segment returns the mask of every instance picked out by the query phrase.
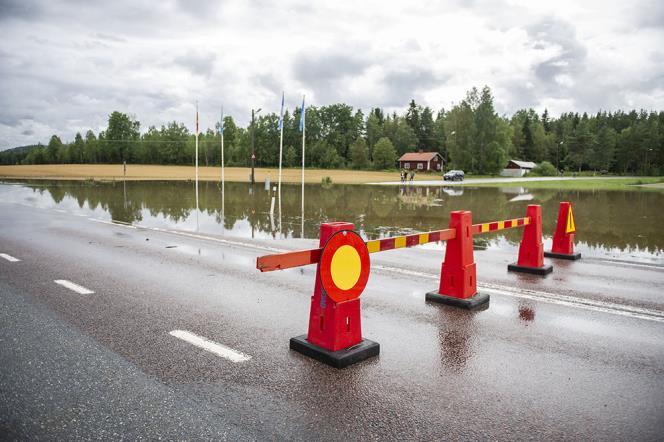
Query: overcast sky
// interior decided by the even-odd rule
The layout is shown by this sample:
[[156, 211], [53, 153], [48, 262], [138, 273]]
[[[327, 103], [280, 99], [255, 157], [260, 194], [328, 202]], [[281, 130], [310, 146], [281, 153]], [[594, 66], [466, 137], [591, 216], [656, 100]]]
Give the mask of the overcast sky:
[[402, 112], [411, 98], [436, 110], [461, 100], [470, 87], [488, 85], [493, 89], [497, 112], [508, 115], [525, 106], [556, 115], [566, 111], [589, 111], [639, 108], [664, 110], [664, 1], [482, 1], [329, 1], [177, 1], [116, 0], [105, 2], [46, 0], [0, 0], [0, 149], [47, 141], [54, 132], [69, 142], [77, 131], [103, 130], [110, 112], [116, 110], [136, 116], [143, 129], [177, 119], [193, 130], [195, 100], [199, 100], [201, 127], [212, 127], [219, 117], [220, 105], [242, 125], [247, 124], [252, 106], [268, 112], [279, 112], [281, 90], [285, 91], [287, 108], [298, 106], [305, 92], [308, 104], [323, 105], [341, 101], [366, 111], [375, 106]]

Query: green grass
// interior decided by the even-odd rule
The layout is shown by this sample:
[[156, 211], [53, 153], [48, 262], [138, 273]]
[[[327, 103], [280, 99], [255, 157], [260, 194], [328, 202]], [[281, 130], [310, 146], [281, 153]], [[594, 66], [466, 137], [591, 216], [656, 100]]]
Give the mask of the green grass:
[[664, 191], [664, 186], [640, 186], [646, 184], [659, 184], [664, 183], [664, 177], [615, 178], [608, 178], [588, 179], [580, 178], [573, 180], [551, 181], [526, 181], [499, 183], [489, 183], [477, 184], [469, 183], [463, 185], [475, 187], [498, 187], [521, 186], [529, 188], [557, 189], [580, 190], [649, 190]]

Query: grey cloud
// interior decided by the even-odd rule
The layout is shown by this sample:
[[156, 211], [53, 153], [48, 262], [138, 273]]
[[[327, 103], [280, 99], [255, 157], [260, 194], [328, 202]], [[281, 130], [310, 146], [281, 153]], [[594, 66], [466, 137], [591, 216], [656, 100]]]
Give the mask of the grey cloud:
[[262, 74], [255, 77], [256, 82], [263, 88], [268, 91], [275, 93], [277, 93], [284, 87], [281, 81], [277, 79], [274, 75], [268, 74]]
[[27, 129], [26, 129], [21, 132], [21, 135], [27, 136], [31, 136], [35, 134], [34, 130], [31, 128]]
[[664, 29], [664, 3], [660, 0], [646, 2], [648, 3], [636, 9], [639, 11], [637, 17], [637, 26], [647, 28], [653, 28]]
[[438, 74], [426, 68], [414, 67], [415, 68], [388, 72], [384, 78], [384, 85], [389, 95], [383, 97], [383, 102], [379, 105], [388, 107], [393, 106], [404, 106], [410, 100], [416, 97], [418, 91], [425, 90], [436, 86], [446, 82], [450, 76], [445, 74]]
[[0, 124], [7, 126], [14, 127], [18, 127], [21, 123], [21, 121], [26, 120], [32, 120], [35, 118], [31, 115], [27, 115], [15, 114], [3, 111], [0, 115]]
[[216, 55], [212, 53], [203, 53], [192, 52], [175, 57], [173, 60], [174, 63], [188, 70], [195, 75], [202, 75], [209, 78], [212, 73], [216, 59]]
[[337, 81], [360, 74], [372, 64], [369, 60], [349, 53], [326, 53], [322, 50], [323, 54], [301, 54], [296, 57], [293, 66], [294, 73], [297, 79], [306, 85], [312, 87], [319, 89], [323, 89], [331, 87]]
[[128, 41], [124, 38], [115, 35], [102, 33], [98, 33], [97, 32], [96, 37], [102, 40], [105, 40], [113, 42], [125, 42]]
[[577, 40], [575, 28], [569, 23], [550, 17], [535, 24], [528, 27], [527, 32], [535, 42], [534, 47], [538, 49], [551, 45], [555, 45], [561, 47], [561, 53], [537, 65], [534, 70], [537, 78], [543, 82], [545, 86], [553, 87], [555, 89], [559, 87], [555, 82], [555, 77], [561, 74], [573, 74], [579, 72], [584, 68], [584, 64], [587, 54], [586, 48]]
[[26, 20], [26, 19], [30, 20], [40, 15], [42, 11], [42, 7], [38, 2], [30, 0], [0, 0], [0, 20], [3, 20], [15, 18]]

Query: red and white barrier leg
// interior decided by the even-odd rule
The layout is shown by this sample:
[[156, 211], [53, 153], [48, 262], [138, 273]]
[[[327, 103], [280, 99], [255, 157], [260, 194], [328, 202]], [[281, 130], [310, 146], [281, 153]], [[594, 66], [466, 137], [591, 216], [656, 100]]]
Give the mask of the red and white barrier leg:
[[576, 232], [574, 218], [572, 211], [572, 204], [569, 202], [561, 202], [560, 205], [556, 228], [553, 237], [552, 250], [543, 252], [545, 257], [556, 258], [570, 260], [577, 260], [581, 258], [581, 253], [574, 253], [574, 237]]
[[445, 259], [442, 265], [440, 285], [438, 290], [426, 294], [427, 301], [440, 303], [470, 309], [474, 309], [489, 303], [490, 297], [486, 294], [478, 294], [476, 286], [476, 267], [473, 254], [472, 213], [468, 211], [453, 211], [450, 215], [449, 228], [456, 231], [455, 238], [447, 241], [446, 246]]
[[[308, 334], [295, 337], [290, 339], [290, 348], [312, 358], [337, 368], [342, 368], [379, 354], [380, 347], [378, 343], [362, 338], [359, 294], [353, 299], [337, 302], [325, 293], [321, 278], [321, 261], [317, 266], [314, 294], [311, 298], [311, 307]], [[352, 231], [354, 227], [353, 223], [337, 222], [321, 224], [320, 229], [320, 247], [325, 247], [332, 236], [339, 232]], [[364, 243], [360, 239], [361, 245], [365, 247]], [[369, 265], [367, 260], [363, 265]]]
[[540, 205], [529, 205], [527, 208], [527, 215], [530, 219], [529, 223], [524, 227], [523, 235], [519, 249], [519, 255], [517, 263], [509, 264], [508, 271], [522, 272], [540, 275], [545, 275], [552, 272], [553, 268], [552, 265], [545, 265], [543, 261], [544, 256], [543, 252], [542, 233], [542, 213]]

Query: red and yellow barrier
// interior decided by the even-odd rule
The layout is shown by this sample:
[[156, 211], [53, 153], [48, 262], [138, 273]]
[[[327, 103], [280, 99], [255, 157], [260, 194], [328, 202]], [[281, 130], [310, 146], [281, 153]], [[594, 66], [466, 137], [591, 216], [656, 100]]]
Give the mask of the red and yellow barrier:
[[552, 271], [552, 266], [543, 264], [542, 223], [541, 205], [528, 205], [526, 217], [472, 225], [472, 214], [468, 211], [455, 211], [451, 213], [448, 229], [374, 240], [364, 242], [353, 230], [354, 224], [342, 222], [328, 223], [320, 225], [319, 248], [257, 257], [257, 269], [263, 272], [278, 270], [312, 264], [317, 264], [314, 292], [311, 303], [308, 333], [291, 339], [290, 348], [335, 367], [340, 368], [379, 354], [379, 344], [363, 338], [361, 331], [360, 296], [368, 280], [370, 269], [370, 254], [390, 250], [416, 246], [433, 242], [446, 241], [445, 258], [441, 267], [441, 278], [438, 290], [426, 294], [426, 300], [471, 309], [476, 308], [489, 303], [489, 295], [478, 293], [476, 285], [476, 265], [474, 261], [473, 236], [513, 228], [524, 228], [517, 262], [508, 266], [508, 270], [545, 275]]

